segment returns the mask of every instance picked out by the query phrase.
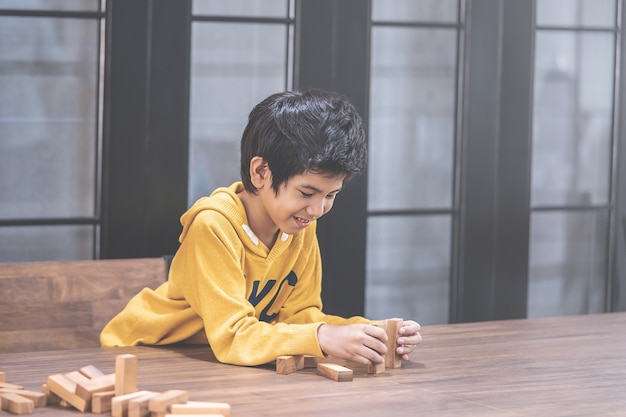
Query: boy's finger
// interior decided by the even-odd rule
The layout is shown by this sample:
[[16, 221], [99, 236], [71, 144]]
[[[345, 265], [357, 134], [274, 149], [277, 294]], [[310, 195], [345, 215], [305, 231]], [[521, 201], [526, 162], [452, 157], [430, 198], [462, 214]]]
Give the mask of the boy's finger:
[[369, 335], [378, 339], [384, 343], [386, 343], [388, 339], [386, 331], [383, 328], [379, 327], [375, 324], [374, 325], [366, 326], [365, 331], [365, 333]]

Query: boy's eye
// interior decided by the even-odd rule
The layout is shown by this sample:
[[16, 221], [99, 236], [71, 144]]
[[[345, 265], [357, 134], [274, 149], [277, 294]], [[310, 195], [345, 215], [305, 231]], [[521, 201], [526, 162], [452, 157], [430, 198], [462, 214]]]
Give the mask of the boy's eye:
[[334, 198], [338, 195], [336, 194], [330, 194], [325, 197], [328, 199], [336, 199]]
[[302, 196], [306, 198], [309, 198], [313, 196], [313, 194], [311, 193], [306, 193], [302, 191], [301, 192]]

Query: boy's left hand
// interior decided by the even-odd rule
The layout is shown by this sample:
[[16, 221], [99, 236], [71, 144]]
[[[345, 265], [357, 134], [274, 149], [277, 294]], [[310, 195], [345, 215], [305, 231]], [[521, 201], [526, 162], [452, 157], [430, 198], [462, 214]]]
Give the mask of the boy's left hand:
[[403, 360], [407, 360], [409, 359], [408, 355], [421, 343], [422, 339], [421, 335], [419, 331], [421, 327], [418, 323], [412, 320], [403, 321], [402, 327], [398, 330], [400, 335], [397, 340], [398, 347], [396, 349], [397, 354], [401, 355]]

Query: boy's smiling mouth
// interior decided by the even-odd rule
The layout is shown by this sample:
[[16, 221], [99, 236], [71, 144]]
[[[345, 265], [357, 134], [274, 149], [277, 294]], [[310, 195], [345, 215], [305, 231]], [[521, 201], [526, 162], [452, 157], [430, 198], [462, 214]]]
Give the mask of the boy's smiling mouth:
[[299, 226], [301, 227], [305, 227], [309, 225], [311, 221], [312, 220], [310, 220], [296, 216], [294, 216], [294, 218]]

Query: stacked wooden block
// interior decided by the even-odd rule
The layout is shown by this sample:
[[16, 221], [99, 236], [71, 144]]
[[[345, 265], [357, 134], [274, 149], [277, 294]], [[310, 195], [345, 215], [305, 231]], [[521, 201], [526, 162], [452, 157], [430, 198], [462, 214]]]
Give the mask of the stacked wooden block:
[[[316, 368], [318, 374], [338, 382], [353, 381], [354, 369], [362, 366], [360, 365], [330, 357], [323, 359], [305, 355], [286, 355], [280, 356], [276, 359], [276, 372], [279, 374], [289, 374], [301, 369], [308, 368]], [[397, 368], [401, 367], [401, 357], [396, 352], [399, 331], [403, 323], [403, 319], [399, 318], [394, 318], [372, 323], [373, 325], [385, 329], [388, 337], [387, 344], [387, 352], [385, 358], [385, 362], [380, 364], [370, 364], [367, 368], [367, 374], [379, 374], [384, 372], [386, 368]]]

